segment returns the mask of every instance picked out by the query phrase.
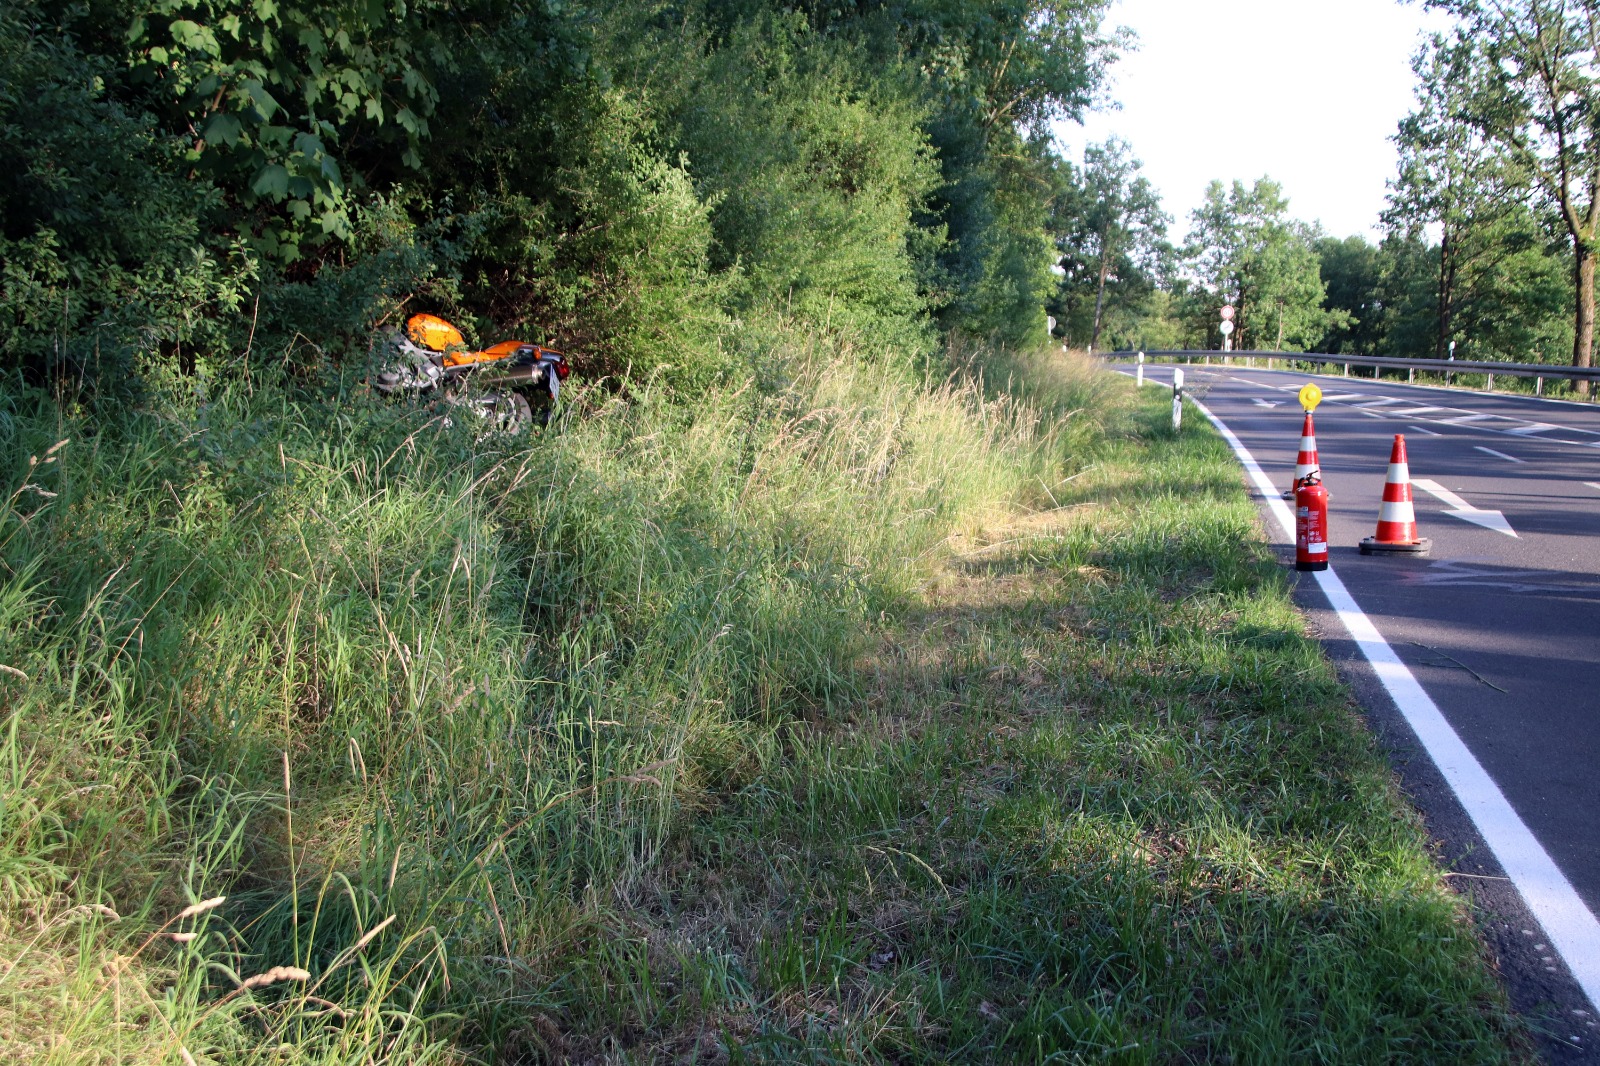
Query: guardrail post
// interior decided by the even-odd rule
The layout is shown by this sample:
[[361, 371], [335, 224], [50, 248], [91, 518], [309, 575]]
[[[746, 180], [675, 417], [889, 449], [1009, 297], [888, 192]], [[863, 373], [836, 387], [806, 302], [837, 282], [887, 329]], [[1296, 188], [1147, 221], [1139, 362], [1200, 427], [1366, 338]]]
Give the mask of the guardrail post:
[[1542, 396], [1543, 383], [1544, 377], [1536, 377], [1535, 380], [1536, 383], [1535, 396]]
[[1346, 362], [1343, 366], [1343, 377], [1348, 378], [1349, 376], [1350, 365]]
[[1493, 391], [1494, 383], [1494, 374], [1491, 373], [1486, 375], [1487, 379], [1485, 391]]
[[1408, 368], [1408, 383], [1414, 383], [1415, 379], [1415, 367], [1411, 368]]

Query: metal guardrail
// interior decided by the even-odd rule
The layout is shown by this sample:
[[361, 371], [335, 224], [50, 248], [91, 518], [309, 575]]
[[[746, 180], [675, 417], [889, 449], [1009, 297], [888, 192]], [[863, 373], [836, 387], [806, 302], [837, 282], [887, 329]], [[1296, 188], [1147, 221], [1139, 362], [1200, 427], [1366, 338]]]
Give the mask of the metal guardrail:
[[[1288, 362], [1336, 365], [1354, 366], [1413, 371], [1420, 370], [1448, 375], [1456, 373], [1487, 374], [1491, 388], [1494, 375], [1535, 378], [1540, 392], [1544, 378], [1578, 381], [1600, 382], [1600, 368], [1552, 364], [1535, 364], [1399, 358], [1320, 353], [1307, 353], [1276, 351], [1238, 351], [1228, 352], [1192, 350], [1146, 350], [1142, 353], [1147, 357], [1182, 358], [1187, 362], [1203, 359], [1263, 358]], [[1134, 358], [1138, 353], [1134, 351], [1105, 352], [1105, 358]]]

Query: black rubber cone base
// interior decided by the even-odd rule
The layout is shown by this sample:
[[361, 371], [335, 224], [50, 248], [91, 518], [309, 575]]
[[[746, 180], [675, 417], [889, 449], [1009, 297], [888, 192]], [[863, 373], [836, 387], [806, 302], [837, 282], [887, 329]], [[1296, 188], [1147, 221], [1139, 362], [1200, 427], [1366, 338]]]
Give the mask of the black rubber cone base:
[[1326, 571], [1329, 566], [1328, 561], [1314, 562], [1303, 562], [1297, 561], [1295, 565], [1296, 570], [1302, 572], [1311, 572]]
[[1359, 546], [1360, 553], [1364, 555], [1387, 554], [1427, 555], [1431, 548], [1431, 539], [1421, 537], [1417, 542], [1411, 543], [1379, 542], [1373, 536], [1362, 540]]

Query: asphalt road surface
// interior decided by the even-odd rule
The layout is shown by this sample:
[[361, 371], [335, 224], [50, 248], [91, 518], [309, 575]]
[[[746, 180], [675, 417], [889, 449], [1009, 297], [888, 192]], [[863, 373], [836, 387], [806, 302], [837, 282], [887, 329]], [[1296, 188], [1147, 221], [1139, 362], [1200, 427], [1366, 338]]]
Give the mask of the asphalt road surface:
[[[1339, 578], [1576, 891], [1590, 915], [1600, 914], [1600, 407], [1374, 381], [1223, 366], [1189, 365], [1185, 389], [1235, 434], [1279, 489], [1290, 487], [1303, 414], [1295, 394], [1309, 380], [1324, 390], [1314, 422], [1324, 480], [1330, 496], [1330, 561]], [[1441, 847], [1441, 857], [1478, 901], [1515, 1002], [1544, 1031], [1546, 1055], [1565, 1061], [1600, 1061], [1600, 1019], [1508, 882], [1495, 859], [1312, 580], [1300, 580], [1298, 596], [1342, 671], [1353, 684]], [[1433, 541], [1427, 557], [1359, 555], [1358, 541], [1373, 534], [1394, 435], [1405, 435], [1419, 532]], [[1171, 385], [1171, 367], [1146, 366], [1147, 383]]]

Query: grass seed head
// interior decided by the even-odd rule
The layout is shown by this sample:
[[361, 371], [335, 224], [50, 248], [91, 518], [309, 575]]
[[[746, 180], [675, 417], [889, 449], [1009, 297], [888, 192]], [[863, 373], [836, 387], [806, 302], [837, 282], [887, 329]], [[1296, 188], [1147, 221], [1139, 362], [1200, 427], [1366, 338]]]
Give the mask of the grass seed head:
[[219, 906], [227, 899], [223, 896], [211, 898], [185, 908], [177, 915], [177, 920], [182, 920], [196, 916]]
[[310, 975], [308, 971], [299, 967], [285, 966], [275, 966], [266, 971], [248, 978], [241, 982], [240, 988], [251, 989], [267, 986], [280, 981], [304, 981], [309, 979]]

